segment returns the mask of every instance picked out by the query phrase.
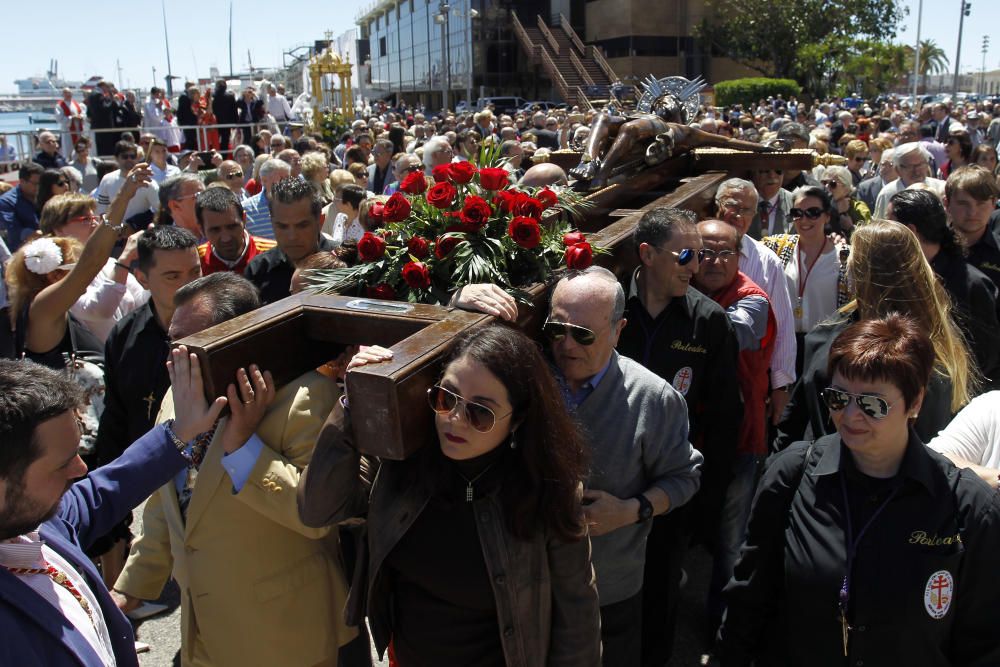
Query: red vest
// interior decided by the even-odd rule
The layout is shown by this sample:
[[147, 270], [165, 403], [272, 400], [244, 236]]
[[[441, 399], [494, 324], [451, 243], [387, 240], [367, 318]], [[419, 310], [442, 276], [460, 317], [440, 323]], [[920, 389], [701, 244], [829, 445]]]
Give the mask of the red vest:
[[276, 246], [275, 241], [248, 235], [247, 248], [237, 263], [231, 267], [218, 258], [212, 250], [209, 241], [198, 246], [198, 250], [201, 261], [201, 268], [203, 276], [222, 271], [230, 271], [242, 275], [250, 261], [255, 257]]
[[[775, 345], [777, 324], [773, 311], [769, 306], [766, 332], [760, 343], [759, 349], [740, 351], [738, 362], [738, 377], [744, 401], [744, 411], [738, 448], [738, 452], [762, 455], [767, 454], [766, 429], [766, 401], [768, 396], [769, 380], [768, 373]], [[759, 296], [770, 302], [765, 291], [740, 271], [727, 289], [711, 297], [725, 309], [744, 298], [751, 296]]]
[[80, 114], [82, 110], [78, 103], [74, 100], [71, 100], [72, 109], [64, 100], [60, 100], [57, 106], [65, 117], [70, 120], [68, 127], [71, 137], [71, 143], [74, 148], [77, 141], [81, 138], [83, 129], [83, 121], [79, 119], [71, 118], [74, 114]]

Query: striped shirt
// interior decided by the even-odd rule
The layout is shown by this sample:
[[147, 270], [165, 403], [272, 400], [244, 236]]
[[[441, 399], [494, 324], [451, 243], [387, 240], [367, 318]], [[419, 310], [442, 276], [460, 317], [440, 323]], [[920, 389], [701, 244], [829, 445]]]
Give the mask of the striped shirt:
[[743, 235], [739, 268], [743, 273], [767, 293], [775, 316], [777, 327], [776, 341], [771, 363], [771, 386], [777, 388], [792, 384], [796, 379], [795, 363], [796, 353], [795, 325], [789, 293], [782, 263], [775, 253], [747, 235]]

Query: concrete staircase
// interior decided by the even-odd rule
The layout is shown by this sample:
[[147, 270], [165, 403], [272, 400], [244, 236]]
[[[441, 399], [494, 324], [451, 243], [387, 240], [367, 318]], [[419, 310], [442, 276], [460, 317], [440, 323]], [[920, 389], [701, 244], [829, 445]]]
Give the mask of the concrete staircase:
[[536, 16], [534, 24], [522, 24], [516, 14], [512, 12], [514, 31], [520, 45], [533, 64], [540, 66], [542, 71], [553, 83], [565, 102], [570, 105], [579, 105], [581, 109], [591, 108], [596, 100], [605, 101], [609, 95], [609, 85], [618, 79], [598, 48], [583, 43], [564, 16], [560, 15], [559, 25], [550, 28], [540, 16]]

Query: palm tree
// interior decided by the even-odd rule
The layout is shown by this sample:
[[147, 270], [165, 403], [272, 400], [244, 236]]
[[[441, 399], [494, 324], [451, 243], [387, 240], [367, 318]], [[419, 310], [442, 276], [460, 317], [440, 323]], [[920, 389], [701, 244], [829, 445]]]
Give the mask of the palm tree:
[[918, 71], [922, 79], [924, 90], [926, 90], [926, 79], [928, 75], [934, 75], [946, 72], [949, 64], [949, 60], [943, 49], [938, 46], [933, 40], [922, 40], [919, 44], [919, 56]]

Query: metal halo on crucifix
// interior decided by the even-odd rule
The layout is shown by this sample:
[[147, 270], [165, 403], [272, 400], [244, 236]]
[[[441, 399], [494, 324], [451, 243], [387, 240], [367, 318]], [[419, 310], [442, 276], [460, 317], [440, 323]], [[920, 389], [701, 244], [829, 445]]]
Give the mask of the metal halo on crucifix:
[[636, 105], [637, 111], [641, 113], [656, 113], [656, 107], [667, 98], [672, 98], [673, 102], [681, 109], [683, 116], [678, 122], [687, 123], [696, 117], [699, 105], [699, 92], [706, 87], [707, 82], [700, 76], [693, 81], [681, 76], [671, 76], [658, 79], [652, 75], [648, 75], [642, 82], [643, 93]]

